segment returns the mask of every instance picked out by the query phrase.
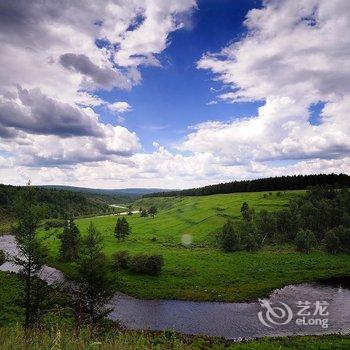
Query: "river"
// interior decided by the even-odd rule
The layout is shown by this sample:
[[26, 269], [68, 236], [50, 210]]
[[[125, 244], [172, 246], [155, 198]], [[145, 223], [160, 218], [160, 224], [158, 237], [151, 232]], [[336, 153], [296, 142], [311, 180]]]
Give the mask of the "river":
[[[171, 329], [184, 334], [201, 334], [222, 337], [228, 339], [244, 339], [269, 336], [306, 335], [336, 333], [350, 333], [350, 289], [341, 284], [345, 281], [341, 281], [334, 284], [310, 283], [295, 285], [290, 285], [275, 291], [265, 300], [247, 303], [202, 302], [171, 300], [144, 300], [131, 297], [117, 292], [110, 301], [108, 305], [112, 310], [108, 317], [112, 320], [119, 321], [129, 329], [146, 330], [158, 330]], [[62, 272], [50, 267], [45, 266], [40, 273], [40, 277], [50, 284], [65, 280]], [[14, 237], [10, 235], [0, 236], [0, 249], [4, 250], [10, 257], [18, 253]], [[0, 270], [18, 272], [18, 268], [11, 263], [7, 262], [0, 266]]]

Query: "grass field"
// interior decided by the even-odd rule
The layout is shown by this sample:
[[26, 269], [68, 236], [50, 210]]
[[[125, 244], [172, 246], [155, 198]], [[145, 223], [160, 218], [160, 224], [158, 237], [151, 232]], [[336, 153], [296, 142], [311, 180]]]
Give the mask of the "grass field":
[[[344, 254], [333, 256], [320, 251], [315, 251], [310, 254], [297, 253], [292, 246], [284, 245], [266, 246], [260, 251], [252, 253], [243, 251], [234, 253], [223, 253], [214, 246], [214, 235], [228, 217], [238, 220], [242, 202], [247, 201], [257, 212], [263, 208], [271, 211], [279, 209], [287, 205], [289, 199], [301, 193], [290, 191], [278, 198], [275, 193], [267, 198], [263, 198], [263, 193], [246, 193], [208, 196], [204, 197], [164, 198], [144, 199], [137, 202], [135, 208], [155, 203], [160, 208], [156, 218], [141, 218], [137, 215], [127, 217], [132, 229], [132, 235], [124, 242], [117, 242], [113, 234], [116, 218], [112, 216], [80, 219], [76, 221], [83, 234], [92, 220], [104, 237], [105, 253], [110, 257], [116, 251], [126, 250], [133, 254], [141, 252], [163, 254], [165, 261], [165, 266], [161, 275], [157, 277], [139, 275], [126, 271], [111, 273], [117, 290], [142, 298], [156, 298], [233, 301], [245, 301], [263, 297], [273, 290], [289, 284], [315, 280], [333, 276], [350, 274], [350, 258]], [[47, 237], [46, 242], [49, 249], [50, 264], [63, 270], [69, 275], [74, 273], [74, 265], [61, 262], [58, 255], [59, 240], [57, 237], [58, 231], [53, 230], [48, 232], [41, 231], [42, 235]], [[183, 246], [180, 240], [185, 233], [193, 238], [193, 244], [189, 247]]]

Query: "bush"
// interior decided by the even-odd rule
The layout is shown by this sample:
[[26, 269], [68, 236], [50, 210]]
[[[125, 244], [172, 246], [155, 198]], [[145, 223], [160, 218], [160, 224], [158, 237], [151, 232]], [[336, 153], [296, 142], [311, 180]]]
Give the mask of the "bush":
[[340, 243], [339, 239], [336, 234], [333, 228], [332, 230], [327, 231], [325, 235], [325, 237], [323, 241], [325, 245], [325, 248], [328, 253], [335, 254], [340, 250]]
[[310, 253], [311, 249], [316, 245], [316, 240], [315, 236], [311, 230], [299, 230], [296, 236], [295, 241], [296, 246], [298, 251], [300, 251], [306, 253]]
[[162, 255], [152, 255], [148, 257], [147, 260], [145, 268], [145, 273], [152, 276], [155, 276], [160, 274], [163, 266], [164, 266], [164, 260]]
[[338, 226], [326, 232], [324, 241], [326, 249], [328, 252], [334, 254], [340, 251], [350, 253], [350, 229], [343, 226]]
[[0, 251], [0, 265], [1, 265], [6, 261], [6, 257], [4, 252], [1, 250]]
[[146, 263], [147, 259], [147, 255], [145, 254], [137, 254], [130, 259], [130, 263], [129, 266], [131, 270], [132, 271], [138, 273], [144, 273]]
[[247, 235], [245, 241], [246, 239], [246, 250], [249, 251], [255, 251], [260, 249], [260, 245], [258, 241], [258, 237], [255, 235], [251, 233]]
[[117, 270], [125, 269], [128, 268], [129, 264], [130, 257], [128, 252], [126, 251], [121, 251], [114, 253], [113, 258], [114, 264], [114, 268]]
[[44, 226], [45, 231], [47, 231], [52, 228], [55, 228], [64, 227], [66, 223], [66, 220], [60, 219], [50, 219], [45, 221]]
[[132, 257], [129, 264], [130, 268], [133, 272], [146, 274], [148, 275], [155, 276], [160, 274], [163, 266], [164, 266], [164, 261], [163, 256], [159, 255], [153, 255], [139, 254]]
[[220, 248], [226, 252], [232, 252], [236, 251], [240, 249], [240, 237], [239, 233], [235, 231], [234, 226], [232, 220], [228, 220], [225, 224], [222, 229], [219, 233], [217, 237], [218, 244]]

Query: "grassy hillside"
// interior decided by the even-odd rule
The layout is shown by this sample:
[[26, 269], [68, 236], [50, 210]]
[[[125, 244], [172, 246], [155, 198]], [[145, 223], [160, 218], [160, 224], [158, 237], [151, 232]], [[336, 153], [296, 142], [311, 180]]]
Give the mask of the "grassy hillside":
[[[144, 298], [166, 298], [204, 300], [241, 301], [256, 299], [266, 295], [274, 289], [282, 287], [287, 284], [303, 282], [336, 275], [350, 274], [350, 259], [346, 254], [330, 255], [321, 251], [315, 251], [310, 254], [296, 253], [294, 247], [287, 245], [265, 246], [262, 250], [253, 253], [242, 251], [234, 253], [224, 253], [218, 250], [214, 244], [214, 235], [228, 217], [238, 220], [242, 202], [247, 201], [257, 212], [263, 208], [272, 211], [287, 206], [288, 200], [299, 193], [291, 191], [281, 196], [274, 194], [264, 199], [264, 193], [246, 193], [195, 197], [149, 198], [138, 201], [135, 207], [156, 204], [160, 211], [154, 219], [150, 217], [142, 218], [137, 215], [127, 217], [132, 229], [132, 235], [124, 242], [117, 242], [114, 236], [115, 217], [98, 217], [76, 220], [81, 232], [85, 232], [90, 222], [93, 221], [104, 236], [105, 252], [109, 258], [116, 251], [128, 250], [131, 254], [144, 252], [162, 254], [165, 260], [164, 270], [159, 277], [153, 277], [138, 275], [126, 271], [118, 272], [111, 272], [114, 278], [116, 288], [129, 294]], [[59, 241], [57, 237], [57, 231], [52, 231], [46, 242], [49, 248], [50, 263], [69, 273], [74, 273], [74, 264], [62, 263], [58, 256]], [[184, 234], [192, 236], [192, 245], [188, 247], [180, 243]]]

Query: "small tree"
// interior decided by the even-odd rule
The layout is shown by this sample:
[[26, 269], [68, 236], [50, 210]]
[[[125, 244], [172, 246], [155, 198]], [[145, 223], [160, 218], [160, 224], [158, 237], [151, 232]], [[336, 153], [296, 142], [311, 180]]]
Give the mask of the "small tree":
[[72, 219], [67, 220], [62, 233], [60, 236], [61, 243], [60, 250], [60, 255], [63, 260], [68, 261], [76, 260], [78, 257], [80, 237], [80, 233], [78, 228]]
[[251, 221], [254, 213], [253, 209], [250, 209], [248, 203], [246, 202], [245, 201], [242, 205], [241, 209], [241, 213], [243, 221]]
[[260, 244], [261, 238], [260, 240], [255, 226], [254, 224], [250, 222], [244, 221], [242, 224], [242, 229], [241, 227], [242, 234], [241, 234], [244, 245], [246, 250], [249, 251], [254, 251], [259, 249], [260, 248]]
[[117, 221], [115, 228], [115, 235], [118, 240], [119, 241], [123, 240], [131, 233], [131, 229], [125, 217], [121, 218], [118, 218]]
[[263, 210], [260, 211], [256, 217], [256, 218], [255, 222], [258, 233], [262, 236], [262, 243], [264, 243], [265, 239], [269, 236], [273, 236], [275, 232], [276, 226], [276, 221], [274, 215], [263, 209]]
[[104, 307], [113, 294], [113, 290], [111, 288], [111, 282], [108, 276], [108, 263], [106, 258], [102, 251], [103, 246], [102, 243], [103, 242], [101, 234], [96, 229], [91, 221], [86, 237], [82, 241], [78, 262], [78, 275], [79, 289], [77, 293], [78, 297], [77, 305], [79, 305], [80, 314], [79, 319], [87, 323], [93, 332], [108, 313], [110, 311]]
[[325, 235], [325, 237], [323, 241], [324, 242], [326, 251], [332, 254], [336, 254], [340, 249], [340, 242], [339, 238], [333, 228], [332, 230], [327, 231]]
[[239, 250], [240, 246], [240, 237], [239, 233], [235, 231], [233, 222], [232, 220], [228, 220], [224, 225], [222, 229], [219, 233], [217, 239], [218, 237], [218, 244], [222, 250], [226, 251], [227, 252], [231, 252]]
[[27, 329], [34, 325], [40, 316], [40, 311], [41, 299], [40, 293], [43, 289], [38, 287], [41, 283], [37, 276], [44, 262], [45, 252], [41, 242], [37, 236], [37, 229], [40, 222], [44, 215], [43, 209], [37, 203], [35, 189], [28, 186], [25, 190], [21, 191], [15, 202], [15, 207], [18, 223], [12, 230], [16, 237], [19, 254], [13, 259], [16, 264], [20, 266], [20, 274], [24, 279], [24, 294], [25, 320], [24, 327]]
[[148, 214], [147, 210], [146, 210], [142, 208], [140, 208], [140, 217], [147, 217], [148, 215]]
[[296, 236], [295, 241], [296, 246], [298, 251], [300, 251], [306, 253], [310, 253], [311, 249], [316, 245], [316, 240], [315, 236], [311, 230], [299, 230]]
[[153, 206], [151, 206], [148, 211], [148, 214], [152, 216], [153, 219], [157, 213], [158, 212], [157, 207]]

